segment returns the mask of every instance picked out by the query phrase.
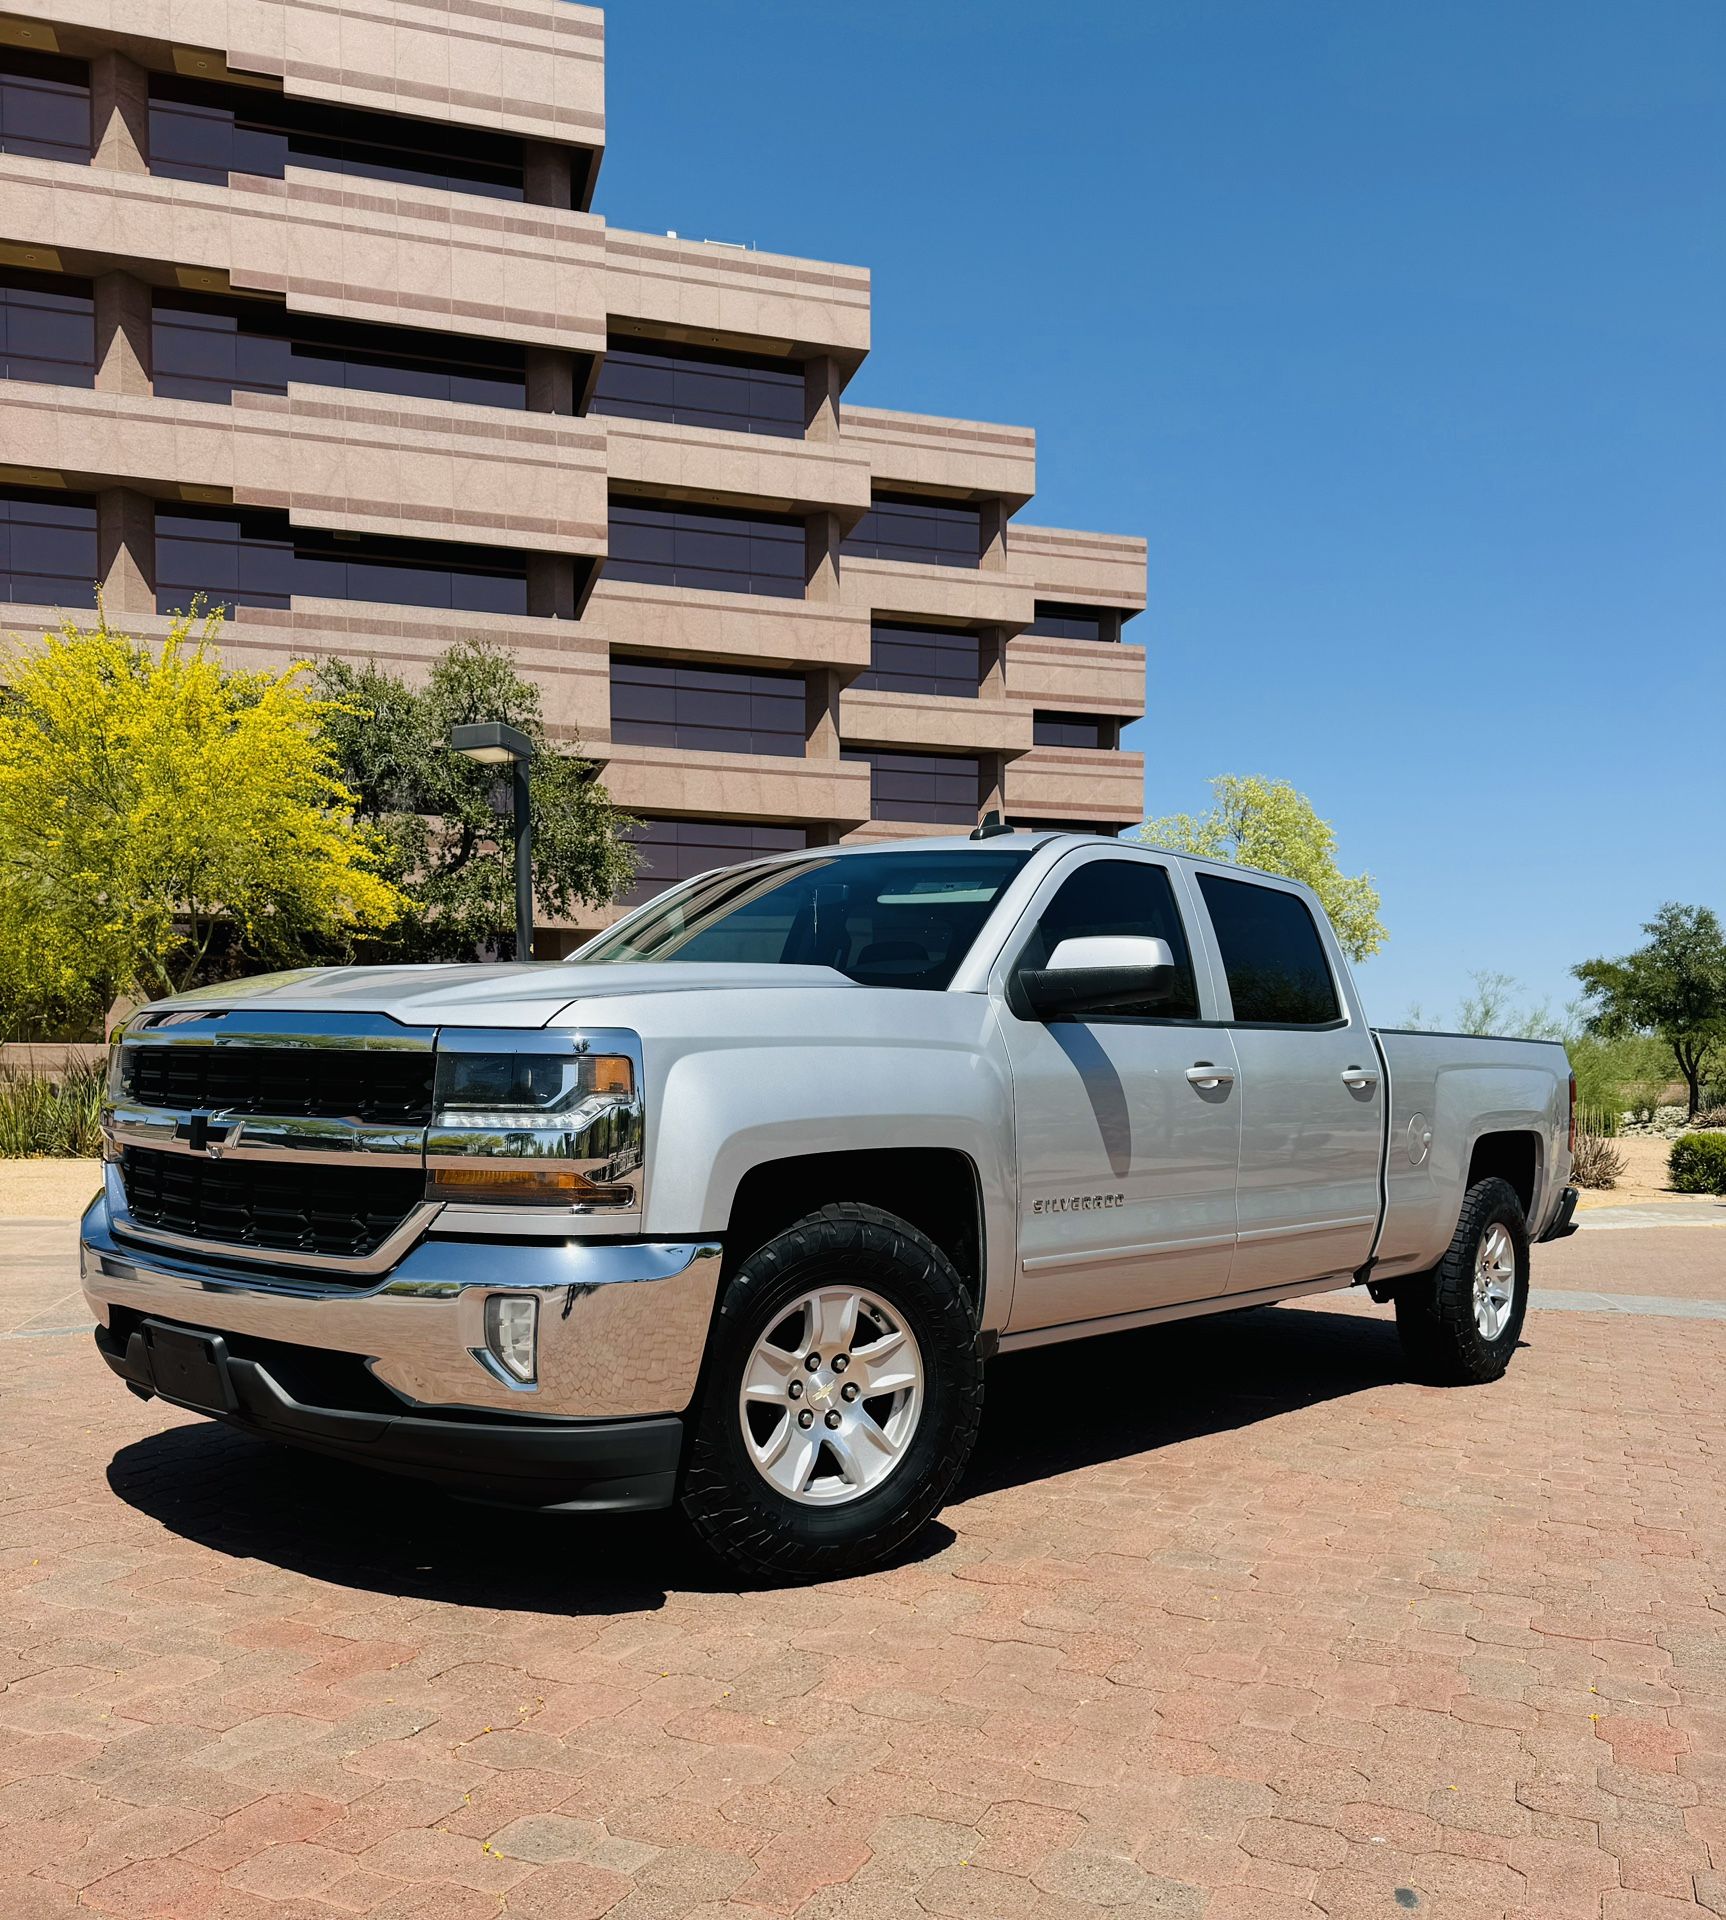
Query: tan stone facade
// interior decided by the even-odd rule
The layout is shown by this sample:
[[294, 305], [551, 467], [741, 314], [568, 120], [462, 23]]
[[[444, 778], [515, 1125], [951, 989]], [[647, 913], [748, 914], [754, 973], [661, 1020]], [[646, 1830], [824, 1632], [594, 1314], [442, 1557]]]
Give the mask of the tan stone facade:
[[[1145, 599], [1143, 540], [1030, 526], [1017, 517], [1035, 491], [1032, 430], [850, 406], [843, 392], [869, 349], [870, 283], [865, 270], [611, 228], [588, 208], [604, 140], [602, 15], [558, 0], [8, 0], [0, 33], [0, 296], [27, 306], [38, 347], [0, 365], [0, 508], [19, 519], [0, 591], [0, 625], [38, 629], [88, 543], [111, 617], [144, 634], [165, 631], [172, 594], [194, 582], [232, 605], [224, 646], [235, 661], [262, 666], [332, 651], [414, 673], [458, 636], [483, 633], [509, 644], [542, 687], [554, 731], [579, 738], [622, 805], [651, 822], [644, 857], [714, 863], [747, 827], [814, 844], [945, 830], [991, 806], [1017, 821], [1123, 826], [1141, 817], [1142, 760], [1118, 749], [1118, 727], [1144, 712], [1144, 654], [1119, 636]], [[218, 377], [169, 378], [163, 325], [233, 364]], [[32, 577], [30, 525], [69, 518], [65, 560]], [[664, 721], [622, 717], [618, 663], [633, 664]], [[390, 600], [379, 579], [446, 580], [449, 604]], [[773, 718], [704, 727], [717, 711], [803, 715], [791, 735]], [[41, 313], [66, 311], [67, 373]], [[707, 380], [744, 398], [681, 404]], [[461, 365], [427, 396], [443, 342]], [[248, 353], [285, 369], [248, 376]]]

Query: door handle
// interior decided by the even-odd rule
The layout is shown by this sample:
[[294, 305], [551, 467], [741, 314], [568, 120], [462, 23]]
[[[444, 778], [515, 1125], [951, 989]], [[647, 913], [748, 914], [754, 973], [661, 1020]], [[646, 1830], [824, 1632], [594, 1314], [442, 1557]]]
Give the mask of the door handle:
[[1206, 1062], [1199, 1062], [1185, 1071], [1185, 1079], [1198, 1089], [1208, 1090], [1233, 1084], [1236, 1076], [1233, 1070]]
[[1344, 1069], [1341, 1076], [1344, 1084], [1352, 1089], [1363, 1090], [1378, 1086], [1380, 1076], [1377, 1071], [1356, 1066], [1351, 1066]]

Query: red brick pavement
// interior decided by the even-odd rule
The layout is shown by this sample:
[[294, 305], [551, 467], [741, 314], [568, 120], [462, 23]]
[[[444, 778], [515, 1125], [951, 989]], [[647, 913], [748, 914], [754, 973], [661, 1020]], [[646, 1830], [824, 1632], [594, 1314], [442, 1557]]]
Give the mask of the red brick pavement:
[[[672, 1522], [520, 1519], [271, 1449], [125, 1395], [79, 1335], [0, 1338], [5, 1457], [0, 1477], [0, 1920], [90, 1913], [195, 1920], [718, 1920], [927, 1920], [1377, 1917], [1657, 1920], [1726, 1910], [1726, 1526], [1722, 1497], [1726, 1322], [1571, 1311], [1536, 1314], [1508, 1379], [1467, 1393], [1406, 1385], [1385, 1314], [1336, 1298], [996, 1363], [982, 1448], [964, 1493], [903, 1565], [851, 1583], [745, 1594], [727, 1590]], [[1540, 1284], [1726, 1300], [1726, 1232], [1584, 1233], [1538, 1258]], [[39, 1327], [67, 1323], [65, 1234], [23, 1248], [3, 1281]]]

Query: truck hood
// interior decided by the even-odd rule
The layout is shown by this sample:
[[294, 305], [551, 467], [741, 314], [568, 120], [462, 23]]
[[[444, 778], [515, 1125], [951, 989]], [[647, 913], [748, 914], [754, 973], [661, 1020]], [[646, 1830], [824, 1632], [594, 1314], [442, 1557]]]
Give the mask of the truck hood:
[[743, 990], [780, 992], [801, 988], [851, 987], [856, 984], [830, 967], [687, 963], [591, 965], [548, 963], [488, 965], [427, 965], [302, 969], [195, 989], [156, 1006], [211, 1012], [248, 1009], [326, 1013], [355, 1012], [380, 1013], [409, 1025], [538, 1028], [562, 1016], [575, 1023], [583, 1001], [687, 991]]

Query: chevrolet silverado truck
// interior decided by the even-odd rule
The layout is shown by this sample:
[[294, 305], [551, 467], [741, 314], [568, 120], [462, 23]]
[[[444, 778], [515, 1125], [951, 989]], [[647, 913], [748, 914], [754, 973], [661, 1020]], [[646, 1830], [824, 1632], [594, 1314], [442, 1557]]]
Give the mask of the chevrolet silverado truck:
[[962, 1473], [979, 1427], [985, 1365], [1014, 1350], [1350, 1287], [1392, 1303], [1412, 1372], [1431, 1383], [1487, 1383], [1504, 1372], [1524, 1323], [1531, 1243], [1569, 1230], [1574, 1081], [1558, 1045], [1371, 1029], [1332, 930], [1312, 893], [1284, 879], [1099, 837], [982, 828], [976, 836], [796, 852], [706, 874], [646, 902], [563, 963], [318, 969], [234, 982], [147, 1006], [115, 1033], [105, 1118], [105, 1188], [82, 1221], [82, 1274], [102, 1358], [137, 1393], [347, 1460], [432, 1479], [470, 1499], [565, 1511], [681, 1506], [704, 1541], [751, 1577], [849, 1573], [889, 1556], [937, 1511]]

